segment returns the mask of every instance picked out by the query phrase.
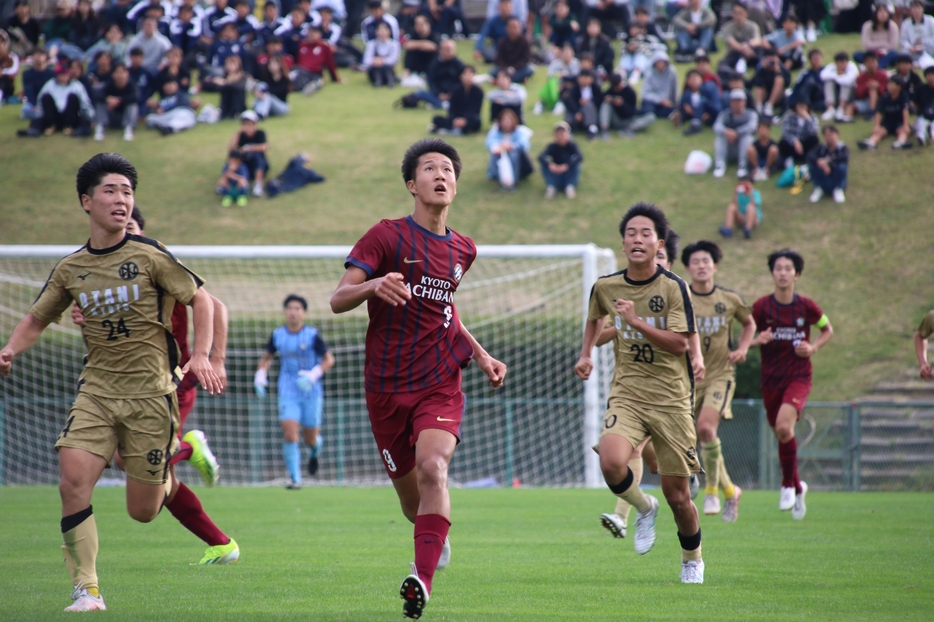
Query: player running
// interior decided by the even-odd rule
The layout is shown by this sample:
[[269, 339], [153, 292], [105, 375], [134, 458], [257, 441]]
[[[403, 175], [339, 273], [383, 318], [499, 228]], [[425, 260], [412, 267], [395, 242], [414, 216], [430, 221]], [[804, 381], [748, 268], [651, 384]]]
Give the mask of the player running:
[[[761, 346], [761, 388], [768, 421], [777, 439], [782, 475], [779, 509], [783, 511], [791, 510], [793, 520], [802, 520], [806, 512], [805, 498], [808, 487], [798, 476], [797, 445], [794, 433], [795, 424], [800, 417], [812, 386], [812, 370], [811, 357], [832, 338], [833, 330], [828, 318], [814, 301], [795, 293], [795, 284], [804, 270], [804, 259], [796, 251], [786, 248], [768, 255], [768, 264], [775, 286], [774, 293], [759, 299], [753, 304], [753, 318], [760, 332], [751, 345]], [[821, 328], [818, 338], [813, 344], [809, 341], [811, 324]]]
[[703, 583], [704, 565], [701, 554], [701, 534], [696, 508], [690, 498], [688, 475], [700, 471], [695, 449], [696, 441], [692, 412], [693, 380], [689, 351], [690, 336], [695, 332], [693, 309], [687, 285], [679, 277], [656, 264], [656, 254], [668, 234], [668, 223], [663, 211], [653, 205], [638, 202], [628, 210], [619, 227], [629, 266], [620, 272], [598, 279], [592, 290], [582, 349], [574, 371], [585, 381], [593, 370], [591, 352], [608, 314], [612, 315], [616, 332], [616, 369], [599, 445], [601, 469], [610, 490], [637, 508], [635, 547], [638, 554], [646, 554], [654, 544], [658, 501], [640, 489], [628, 464], [633, 451], [650, 434], [657, 454], [663, 492], [674, 514], [682, 550], [682, 583]]
[[305, 442], [310, 448], [308, 467], [309, 475], [314, 476], [318, 470], [318, 458], [321, 446], [320, 428], [322, 420], [324, 393], [322, 377], [335, 363], [334, 356], [328, 349], [317, 328], [304, 324], [307, 307], [307, 299], [292, 293], [285, 298], [283, 306], [287, 324], [274, 329], [254, 376], [254, 387], [258, 395], [265, 396], [268, 383], [268, 372], [273, 358], [277, 353], [281, 361], [277, 388], [279, 417], [283, 432], [283, 458], [291, 479], [286, 488], [292, 490], [300, 489], [302, 484], [301, 467], [301, 449], [299, 443], [299, 427], [301, 426]]
[[[934, 332], [934, 310], [928, 312], [915, 332], [913, 337], [915, 353], [919, 366], [920, 377], [924, 380], [929, 381], [934, 380], [934, 372], [928, 361], [927, 353], [928, 345], [928, 339]], [[934, 425], [931, 430], [934, 431]]]
[[[223, 386], [209, 359], [212, 337], [213, 305], [199, 277], [180, 264], [159, 242], [124, 232], [133, 207], [138, 173], [129, 161], [116, 153], [95, 155], [79, 169], [76, 182], [79, 199], [90, 220], [90, 238], [86, 245], [57, 263], [32, 308], [15, 329], [0, 353], [0, 375], [10, 375], [14, 358], [34, 345], [50, 322], [56, 321], [77, 300], [86, 320], [83, 332], [88, 350], [87, 362], [79, 380], [79, 391], [56, 445], [59, 461], [64, 559], [73, 583], [73, 603], [65, 611], [106, 610], [99, 588], [96, 566], [98, 534], [90, 503], [94, 486], [119, 445], [127, 471], [127, 511], [134, 520], [150, 523], [158, 514], [168, 494], [176, 487], [168, 461], [179, 445], [176, 433], [179, 423], [176, 383], [190, 370], [209, 393], [218, 393]], [[194, 344], [191, 360], [179, 370], [177, 348], [170, 331], [170, 316], [176, 300], [193, 306]]]
[[413, 214], [401, 219], [379, 221], [356, 243], [345, 263], [346, 271], [329, 302], [335, 314], [350, 311], [366, 301], [369, 317], [365, 349], [365, 385], [367, 406], [375, 440], [406, 517], [414, 523], [415, 559], [411, 574], [402, 582], [403, 616], [418, 619], [428, 601], [435, 568], [445, 566], [448, 560], [442, 558], [450, 525], [450, 502], [447, 484], [448, 465], [459, 439], [466, 398], [461, 389], [461, 372], [473, 358], [495, 388], [503, 385], [507, 366], [490, 356], [463, 325], [454, 306], [454, 292], [477, 255], [474, 242], [445, 226], [462, 163], [456, 150], [440, 139], [422, 139], [408, 148], [402, 163], [402, 176], [415, 202]]
[[[731, 404], [736, 385], [734, 364], [744, 361], [755, 334], [756, 325], [751, 316], [751, 311], [739, 294], [715, 284], [714, 279], [722, 253], [717, 244], [703, 240], [687, 245], [680, 257], [691, 278], [690, 290], [694, 307], [696, 326], [705, 360], [707, 374], [695, 384], [695, 406], [697, 433], [701, 448], [701, 457], [706, 474], [704, 515], [720, 514], [721, 506], [718, 490], [723, 490], [725, 500], [722, 517], [725, 522], [736, 522], [738, 515], [738, 506], [742, 490], [732, 484], [727, 471], [717, 431], [721, 419], [732, 419]], [[743, 326], [737, 349], [732, 351], [734, 318]]]

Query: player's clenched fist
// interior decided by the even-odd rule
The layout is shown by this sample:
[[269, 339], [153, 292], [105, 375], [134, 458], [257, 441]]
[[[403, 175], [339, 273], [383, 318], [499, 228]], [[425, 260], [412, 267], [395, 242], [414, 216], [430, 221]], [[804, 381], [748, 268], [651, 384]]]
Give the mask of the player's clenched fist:
[[0, 375], [5, 376], [9, 375], [12, 369], [12, 361], [14, 356], [12, 351], [8, 350], [0, 350]]
[[634, 324], [639, 319], [635, 312], [635, 304], [631, 301], [621, 299], [617, 299], [615, 302], [615, 307], [618, 314], [630, 325]]
[[592, 359], [588, 357], [580, 357], [574, 368], [575, 373], [583, 380], [587, 380], [589, 377], [594, 367]]
[[404, 305], [411, 297], [411, 293], [405, 285], [402, 274], [395, 272], [391, 272], [378, 280], [374, 294], [381, 299], [393, 306]]
[[764, 345], [769, 343], [773, 340], [773, 336], [771, 328], [767, 328], [766, 330], [760, 332], [756, 338], [754, 342], [760, 345]]
[[477, 360], [478, 367], [487, 375], [493, 388], [499, 388], [503, 386], [504, 381], [507, 371], [507, 367], [504, 363], [489, 356]]

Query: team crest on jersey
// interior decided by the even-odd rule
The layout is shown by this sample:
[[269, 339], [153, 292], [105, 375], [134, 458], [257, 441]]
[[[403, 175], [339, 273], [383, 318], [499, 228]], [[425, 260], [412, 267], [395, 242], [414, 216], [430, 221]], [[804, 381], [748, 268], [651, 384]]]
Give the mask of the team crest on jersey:
[[154, 466], [158, 465], [162, 462], [163, 458], [163, 453], [160, 449], [155, 449], [150, 451], [147, 455], [147, 460], [150, 464]]
[[134, 262], [128, 261], [121, 265], [118, 272], [121, 279], [127, 281], [134, 280], [138, 276], [139, 272], [138, 266]]
[[460, 281], [463, 275], [463, 269], [460, 263], [457, 263], [454, 268], [453, 276], [456, 282]]
[[665, 306], [665, 302], [663, 296], [656, 295], [651, 298], [648, 304], [651, 311], [655, 313], [659, 313], [664, 310]]
[[717, 302], [719, 303], [716, 303], [714, 309], [716, 313], [721, 314], [725, 313], [727, 309], [725, 304], [721, 302]]
[[307, 344], [303, 342], [299, 344], [299, 349], [303, 351], [307, 349]]
[[797, 327], [803, 327], [805, 321], [804, 318], [797, 318], [795, 322]]

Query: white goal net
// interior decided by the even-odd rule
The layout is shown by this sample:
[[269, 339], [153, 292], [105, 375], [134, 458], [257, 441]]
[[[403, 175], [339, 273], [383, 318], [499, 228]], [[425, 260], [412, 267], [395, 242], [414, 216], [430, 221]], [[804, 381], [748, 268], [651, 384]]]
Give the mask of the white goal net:
[[[463, 322], [490, 352], [510, 366], [505, 388], [493, 391], [475, 365], [464, 372], [467, 403], [462, 442], [451, 465], [451, 482], [462, 485], [504, 485], [595, 486], [601, 483], [595, 455], [589, 447], [596, 442], [613, 355], [604, 347], [597, 355], [597, 373], [585, 384], [572, 373], [580, 348], [583, 320], [590, 289], [597, 277], [615, 271], [615, 256], [610, 250], [584, 246], [480, 246], [478, 258], [458, 288], [456, 303]], [[206, 280], [206, 288], [230, 308], [230, 332], [227, 364], [229, 387], [225, 396], [211, 397], [201, 391], [185, 429], [203, 429], [220, 461], [222, 484], [260, 484], [285, 478], [275, 394], [276, 365], [271, 371], [270, 394], [263, 398], [254, 395], [252, 377], [272, 330], [283, 323], [282, 300], [294, 292], [310, 301], [306, 322], [319, 328], [337, 362], [326, 378], [320, 482], [358, 484], [387, 482], [371, 436], [364, 399], [362, 376], [367, 319], [365, 305], [348, 314], [333, 315], [327, 301], [341, 276], [349, 247], [172, 247], [173, 253]], [[60, 325], [51, 325], [37, 345], [16, 360], [13, 375], [0, 381], [0, 484], [56, 483], [57, 463], [53, 447], [73, 396], [84, 353], [80, 332], [66, 316]], [[44, 246], [0, 246], [0, 342], [5, 340], [37, 296], [56, 261], [75, 248]], [[184, 464], [182, 478], [196, 482], [197, 475]], [[115, 469], [107, 469], [105, 477], [121, 477]]]

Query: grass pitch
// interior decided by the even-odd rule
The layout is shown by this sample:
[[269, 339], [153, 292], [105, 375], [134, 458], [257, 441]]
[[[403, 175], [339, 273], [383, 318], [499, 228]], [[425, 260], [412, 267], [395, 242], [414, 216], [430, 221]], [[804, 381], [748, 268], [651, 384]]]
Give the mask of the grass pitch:
[[[599, 513], [613, 509], [614, 497], [605, 490], [555, 489], [452, 490], [454, 512], [452, 565], [435, 576], [433, 595], [422, 619], [455, 621], [542, 620], [930, 620], [934, 605], [929, 495], [882, 493], [810, 493], [808, 517], [801, 523], [778, 511], [776, 492], [744, 492], [738, 524], [724, 524], [718, 517], [702, 517], [706, 578], [702, 587], [679, 584], [679, 546], [669, 509], [661, 508], [655, 549], [642, 558], [633, 552], [631, 539], [614, 540], [598, 524]], [[109, 612], [95, 616], [124, 620], [313, 620], [369, 622], [401, 619], [401, 602], [396, 591], [412, 557], [412, 530], [399, 511], [393, 490], [386, 488], [308, 488], [297, 492], [274, 488], [197, 488], [208, 512], [241, 546], [241, 561], [225, 568], [197, 566], [204, 546], [165, 511], [152, 525], [140, 525], [126, 517], [123, 488], [98, 489], [93, 500], [102, 545], [97, 564]], [[58, 493], [53, 487], [0, 488], [0, 596], [4, 620], [64, 620], [70, 587], [60, 554]]]

